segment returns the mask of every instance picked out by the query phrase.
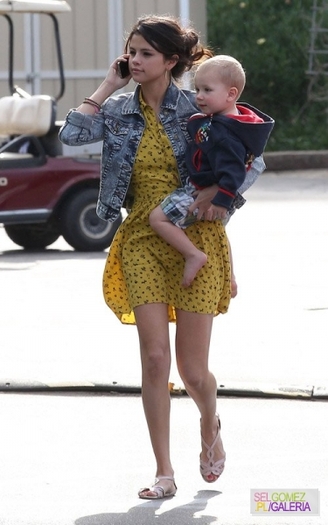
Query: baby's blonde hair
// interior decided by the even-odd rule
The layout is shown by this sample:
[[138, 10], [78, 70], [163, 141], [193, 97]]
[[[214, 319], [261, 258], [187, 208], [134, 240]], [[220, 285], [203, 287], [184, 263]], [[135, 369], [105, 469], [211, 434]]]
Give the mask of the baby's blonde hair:
[[240, 96], [244, 89], [246, 81], [246, 75], [244, 70], [240, 62], [233, 57], [228, 55], [216, 55], [201, 63], [197, 70], [198, 71], [202, 70], [202, 72], [206, 68], [217, 68], [218, 76], [223, 83], [228, 87], [236, 87], [238, 91], [238, 96]]

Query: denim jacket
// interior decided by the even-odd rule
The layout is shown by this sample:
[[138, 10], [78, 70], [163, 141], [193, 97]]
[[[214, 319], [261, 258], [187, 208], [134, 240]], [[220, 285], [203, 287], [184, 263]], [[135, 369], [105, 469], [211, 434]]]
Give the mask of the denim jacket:
[[[59, 133], [59, 138], [63, 143], [73, 146], [103, 141], [102, 154], [102, 163], [99, 196], [97, 206], [97, 213], [102, 219], [113, 221], [118, 216], [127, 196], [133, 168], [138, 148], [145, 127], [145, 123], [139, 103], [140, 85], [133, 93], [125, 93], [109, 97], [102, 106], [101, 111], [94, 116], [86, 115], [74, 110], [70, 110]], [[185, 153], [187, 142], [191, 140], [187, 130], [187, 119], [197, 111], [194, 92], [186, 90], [180, 90], [175, 84], [171, 83], [162, 102], [159, 118], [171, 143], [173, 152], [176, 158], [181, 184], [185, 184], [187, 176], [185, 160]]]

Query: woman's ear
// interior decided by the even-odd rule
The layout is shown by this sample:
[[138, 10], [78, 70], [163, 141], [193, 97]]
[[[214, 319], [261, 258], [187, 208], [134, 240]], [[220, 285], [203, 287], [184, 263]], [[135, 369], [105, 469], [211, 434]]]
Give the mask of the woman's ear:
[[168, 70], [170, 70], [176, 65], [179, 60], [179, 56], [178, 55], [174, 55], [169, 59], [167, 61]]

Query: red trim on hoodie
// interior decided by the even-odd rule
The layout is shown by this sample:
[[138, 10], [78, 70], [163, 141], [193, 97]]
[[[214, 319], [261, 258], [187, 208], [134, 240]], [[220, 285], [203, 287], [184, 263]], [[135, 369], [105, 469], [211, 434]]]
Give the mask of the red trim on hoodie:
[[232, 193], [220, 187], [219, 186], [218, 191], [222, 192], [222, 193], [227, 195], [233, 198], [235, 197], [235, 193]]
[[248, 108], [241, 106], [237, 104], [237, 108], [240, 114], [238, 115], [230, 114], [226, 114], [227, 117], [232, 118], [241, 122], [256, 123], [264, 122], [265, 121], [254, 112]]

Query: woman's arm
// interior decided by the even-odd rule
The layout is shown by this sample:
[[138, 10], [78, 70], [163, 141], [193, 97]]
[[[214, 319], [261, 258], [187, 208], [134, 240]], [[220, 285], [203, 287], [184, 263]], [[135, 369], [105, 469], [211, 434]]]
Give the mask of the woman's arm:
[[[131, 75], [122, 79], [118, 74], [118, 64], [122, 59], [126, 59], [130, 58], [128, 54], [124, 54], [116, 59], [111, 65], [105, 78], [103, 81], [93, 94], [85, 99], [76, 110], [84, 114], [93, 115], [98, 112], [100, 108], [104, 101], [116, 91], [127, 85], [130, 79], [131, 79]], [[96, 104], [92, 104], [93, 101]]]
[[77, 109], [69, 111], [64, 124], [59, 132], [59, 138], [63, 143], [71, 146], [75, 146], [93, 143], [103, 140], [104, 136], [104, 116], [101, 111], [101, 106], [105, 101], [109, 97], [117, 90], [125, 86], [129, 80], [130, 76], [121, 80], [117, 72], [117, 65], [120, 60], [129, 55], [122, 55], [112, 63], [105, 78], [97, 89], [90, 97], [86, 97], [83, 102], [79, 105]]

